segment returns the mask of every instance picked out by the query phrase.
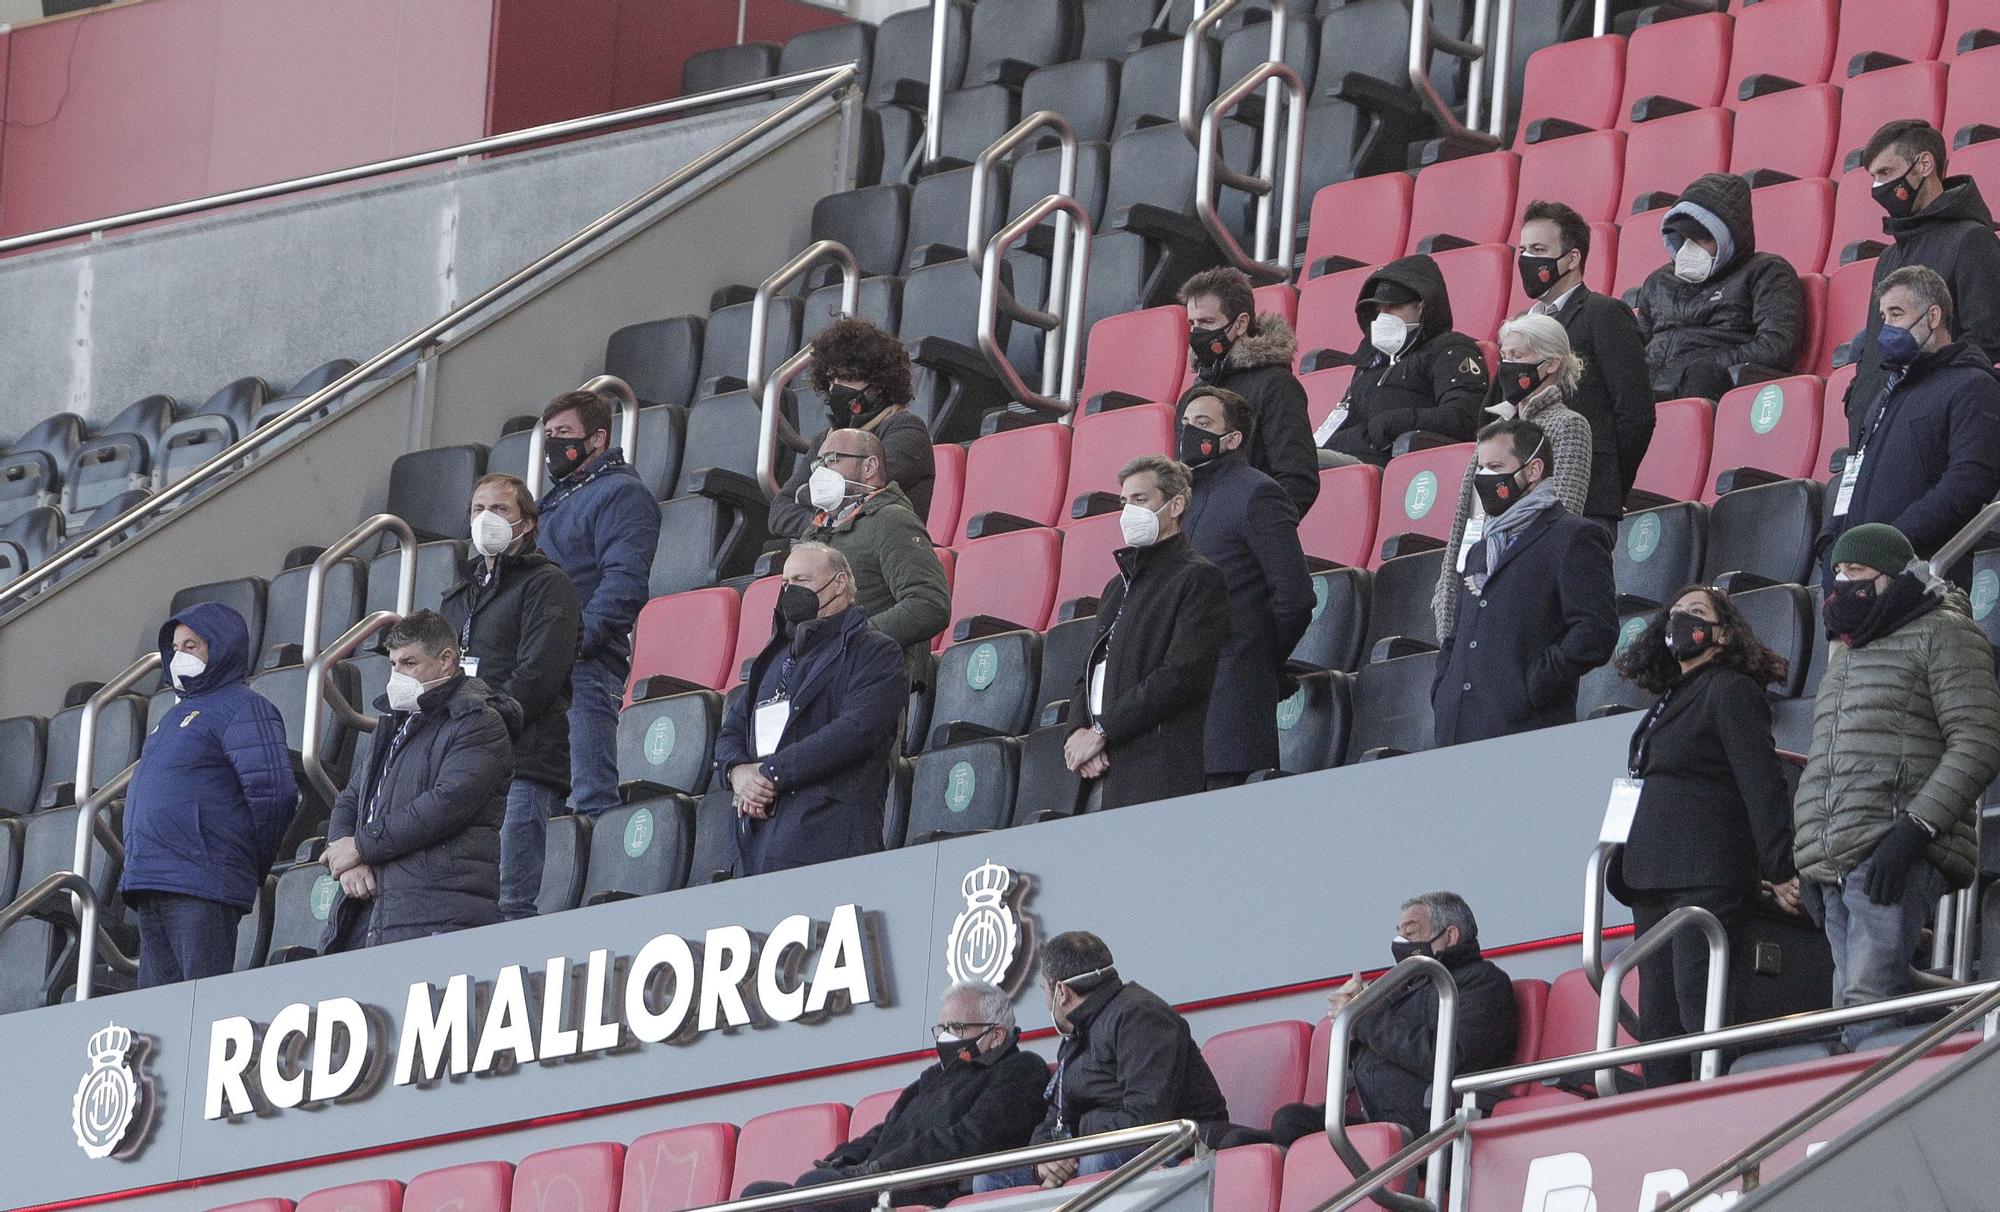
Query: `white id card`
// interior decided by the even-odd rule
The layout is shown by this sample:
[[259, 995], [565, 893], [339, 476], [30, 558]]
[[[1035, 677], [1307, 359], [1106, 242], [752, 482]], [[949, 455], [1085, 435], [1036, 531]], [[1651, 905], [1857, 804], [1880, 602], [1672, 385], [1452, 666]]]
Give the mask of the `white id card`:
[[479, 675], [480, 662], [479, 658], [468, 655], [462, 657], [459, 663], [462, 673], [469, 677], [475, 677]]
[[1857, 451], [1849, 455], [1844, 465], [1833, 510], [1834, 516], [1844, 516], [1848, 511], [1862, 465], [1865, 452]]
[[1457, 557], [1456, 570], [1461, 573], [1465, 573], [1469, 552], [1482, 541], [1486, 519], [1484, 515], [1473, 515], [1468, 518], [1463, 534]]
[[791, 710], [788, 697], [779, 697], [757, 705], [754, 710], [755, 755], [760, 758], [770, 756], [778, 746], [788, 722]]
[[1322, 446], [1341, 428], [1349, 414], [1349, 408], [1344, 404], [1333, 410], [1314, 432], [1315, 445]]
[[1616, 777], [1613, 781], [1600, 833], [1600, 841], [1621, 845], [1626, 842], [1633, 824], [1644, 780]]
[[1101, 660], [1094, 663], [1091, 668], [1088, 690], [1088, 700], [1092, 719], [1101, 717], [1103, 700], [1106, 662]]

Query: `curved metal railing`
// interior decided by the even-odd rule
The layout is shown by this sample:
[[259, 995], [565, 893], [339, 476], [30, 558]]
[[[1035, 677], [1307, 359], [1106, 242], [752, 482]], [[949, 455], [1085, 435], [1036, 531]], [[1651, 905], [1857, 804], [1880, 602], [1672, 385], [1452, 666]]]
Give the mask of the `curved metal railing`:
[[[1037, 410], [1056, 414], [1073, 423], [1078, 385], [1091, 235], [1088, 214], [1075, 198], [1053, 193], [1041, 199], [1001, 228], [986, 245], [981, 262], [977, 339], [982, 353], [1015, 400]], [[1053, 213], [1067, 218], [1069, 241], [1058, 235], [1058, 249], [1071, 242], [1066, 268], [1067, 282], [1052, 275], [1048, 295], [1055, 310], [1045, 311], [1022, 304], [1001, 281], [1001, 263], [1006, 252]], [[1043, 353], [1043, 392], [1032, 391], [1014, 367], [998, 337], [998, 317], [1003, 312], [1012, 319], [1061, 336], [1055, 351]]]
[[[1342, 1007], [1333, 1019], [1328, 1060], [1326, 1133], [1333, 1150], [1358, 1180], [1371, 1170], [1347, 1134], [1344, 1110], [1348, 1086], [1348, 1056], [1355, 1022], [1407, 985], [1428, 980], [1438, 997], [1438, 1017], [1433, 1049], [1430, 1133], [1436, 1133], [1449, 1119], [1453, 1084], [1458, 990], [1446, 966], [1429, 956], [1412, 956], [1401, 961]], [[1437, 1206], [1432, 1200], [1397, 1192], [1377, 1191], [1375, 1199], [1394, 1212], [1436, 1212]], [[1433, 1197], [1443, 1190], [1444, 1153], [1435, 1151], [1427, 1156], [1426, 1187]]]
[[[636, 457], [639, 403], [634, 392], [622, 378], [610, 375], [599, 375], [581, 384], [578, 389], [609, 397], [620, 420], [620, 447], [627, 462], [632, 462]], [[526, 483], [531, 496], [540, 499], [546, 486], [546, 431], [538, 420], [530, 432]]]
[[[1667, 914], [1659, 923], [1626, 948], [1611, 962], [1600, 989], [1596, 1044], [1600, 1052], [1614, 1047], [1622, 1003], [1621, 988], [1624, 977], [1645, 957], [1670, 944], [1674, 935], [1689, 928], [1701, 930], [1709, 948], [1703, 1024], [1704, 1033], [1723, 1028], [1727, 1001], [1729, 950], [1726, 931], [1712, 912], [1696, 906], [1683, 906]], [[1704, 1081], [1720, 1075], [1721, 1052], [1712, 1048], [1701, 1053], [1699, 1075]], [[1601, 1097], [1617, 1093], [1616, 1070], [1609, 1067], [1597, 1071], [1597, 1091]]]
[[331, 710], [340, 722], [362, 731], [374, 731], [377, 721], [351, 705], [329, 679], [332, 668], [351, 654], [364, 640], [395, 625], [404, 616], [399, 611], [376, 611], [356, 622], [314, 659], [309, 670], [302, 728], [302, 764], [308, 779], [327, 805], [331, 805], [339, 794], [319, 757], [320, 740], [326, 711]]
[[0, 935], [55, 896], [67, 894], [71, 899], [78, 920], [78, 955], [75, 1000], [86, 1001], [92, 996], [96, 952], [101, 946], [115, 970], [128, 975], [137, 974], [137, 960], [124, 955], [108, 936], [101, 937], [100, 908], [95, 891], [84, 877], [69, 871], [58, 871], [47, 876], [0, 910]]
[[753, 295], [749, 361], [745, 384], [760, 405], [757, 481], [767, 497], [776, 498], [783, 489], [776, 476], [777, 443], [782, 440], [794, 450], [805, 451], [809, 446], [781, 411], [783, 389], [813, 360], [810, 342], [787, 358], [766, 379], [762, 365], [770, 299], [823, 260], [832, 260], [842, 269], [842, 314], [852, 314], [857, 306], [860, 269], [852, 251], [838, 241], [820, 240], [806, 247], [759, 285]]
[[413, 609], [418, 542], [413, 530], [407, 522], [393, 514], [381, 513], [365, 519], [316, 558], [309, 572], [301, 660], [305, 664], [312, 664], [319, 653], [319, 637], [323, 623], [325, 580], [329, 570], [372, 538], [384, 532], [392, 533], [398, 541], [400, 552], [396, 598], [396, 612], [407, 616]]
[[[1198, 128], [1196, 202], [1198, 216], [1231, 263], [1253, 277], [1271, 282], [1289, 280], [1296, 238], [1306, 102], [1303, 86], [1297, 74], [1280, 60], [1261, 64], [1216, 97], [1203, 114]], [[1262, 174], [1240, 174], [1224, 164], [1219, 145], [1219, 122], [1267, 80], [1274, 91], [1287, 96], [1285, 150], [1281, 169], [1274, 170], [1270, 155], [1265, 156]], [[1256, 256], [1246, 254], [1219, 210], [1219, 187], [1223, 184], [1257, 195]], [[1267, 140], [1276, 134], [1277, 102], [1267, 102], [1264, 123]], [[1280, 204], [1276, 232], [1271, 231], [1273, 198]], [[1277, 248], [1275, 258], [1271, 249], [1274, 233]]]

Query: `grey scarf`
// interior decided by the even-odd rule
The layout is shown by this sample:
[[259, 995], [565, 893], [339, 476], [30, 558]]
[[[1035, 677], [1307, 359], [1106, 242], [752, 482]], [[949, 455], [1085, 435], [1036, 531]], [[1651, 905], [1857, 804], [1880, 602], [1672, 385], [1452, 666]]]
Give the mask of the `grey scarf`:
[[1539, 481], [1518, 501], [1504, 512], [1487, 519], [1482, 539], [1484, 545], [1486, 573], [1469, 573], [1475, 592], [1482, 592], [1489, 575], [1513, 541], [1543, 513], [1563, 510], [1564, 506], [1556, 494], [1552, 480], [1546, 478]]

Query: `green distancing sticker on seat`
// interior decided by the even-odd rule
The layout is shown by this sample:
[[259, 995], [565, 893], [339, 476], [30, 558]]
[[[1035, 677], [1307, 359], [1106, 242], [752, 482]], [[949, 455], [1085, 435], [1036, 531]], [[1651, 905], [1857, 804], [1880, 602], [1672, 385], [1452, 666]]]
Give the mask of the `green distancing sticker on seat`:
[[997, 649], [992, 642], [982, 642], [973, 650], [966, 663], [965, 676], [968, 686], [975, 691], [983, 691], [991, 685], [997, 675], [998, 669]]
[[319, 875], [312, 885], [309, 895], [309, 908], [312, 915], [316, 920], [325, 921], [330, 913], [338, 882], [330, 874]]
[[1305, 708], [1305, 688], [1301, 687], [1278, 705], [1276, 712], [1277, 727], [1282, 731], [1288, 731], [1298, 722]]
[[1411, 481], [1405, 493], [1404, 507], [1408, 519], [1419, 520], [1426, 516], [1435, 504], [1438, 493], [1438, 483], [1436, 475], [1430, 471], [1426, 470], [1417, 474]]
[[1637, 516], [1627, 537], [1626, 548], [1628, 557], [1634, 562], [1644, 562], [1654, 554], [1658, 546], [1661, 533], [1661, 524], [1657, 515], [1646, 513]]
[[1647, 618], [1643, 615], [1634, 615], [1624, 621], [1621, 626], [1616, 646], [1616, 653], [1622, 654], [1647, 626]]
[[1323, 613], [1327, 606], [1329, 593], [1326, 578], [1322, 577], [1313, 577], [1312, 582], [1315, 601], [1311, 616], [1312, 620], [1316, 621]]
[[644, 740], [644, 754], [649, 763], [655, 766], [662, 765], [672, 756], [676, 742], [676, 727], [671, 717], [663, 716], [654, 720], [647, 730]]
[[1769, 433], [1780, 421], [1784, 408], [1784, 391], [1779, 385], [1771, 384], [1759, 391], [1753, 401], [1750, 413], [1750, 423], [1754, 432], [1760, 435]]
[[1993, 610], [2000, 597], [2000, 574], [1991, 569], [1978, 571], [1973, 578], [1971, 588], [1971, 609], [1976, 620], [1984, 620]]
[[961, 760], [953, 765], [948, 772], [944, 789], [944, 798], [947, 808], [954, 813], [964, 813], [976, 792], [976, 772], [970, 762]]
[[648, 850], [654, 836], [654, 819], [650, 809], [642, 808], [634, 812], [628, 820], [623, 834], [623, 847], [629, 858], [638, 858]]

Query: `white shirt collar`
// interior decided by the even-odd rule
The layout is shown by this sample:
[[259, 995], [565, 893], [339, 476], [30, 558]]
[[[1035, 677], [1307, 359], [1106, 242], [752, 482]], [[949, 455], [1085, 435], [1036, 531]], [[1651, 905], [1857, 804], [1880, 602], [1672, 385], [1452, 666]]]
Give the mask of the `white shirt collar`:
[[1560, 309], [1583, 283], [1579, 282], [1558, 296], [1551, 298], [1545, 297], [1537, 302], [1536, 307], [1541, 314], [1552, 314]]

